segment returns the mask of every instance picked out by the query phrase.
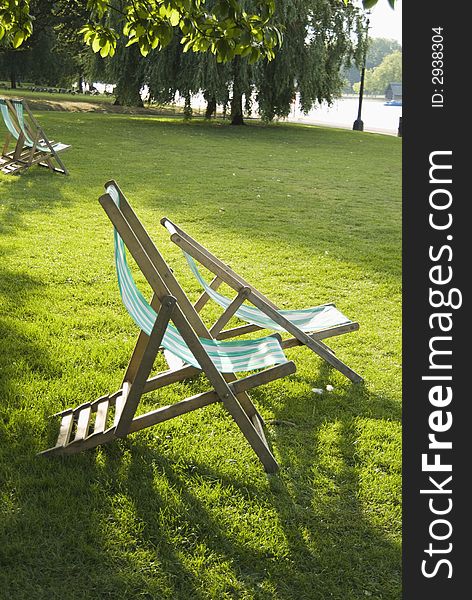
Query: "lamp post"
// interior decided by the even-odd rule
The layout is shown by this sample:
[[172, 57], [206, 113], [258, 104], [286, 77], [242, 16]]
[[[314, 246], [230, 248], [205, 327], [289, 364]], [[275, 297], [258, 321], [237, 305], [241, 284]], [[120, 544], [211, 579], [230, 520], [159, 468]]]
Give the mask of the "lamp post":
[[367, 43], [368, 37], [369, 17], [366, 22], [366, 43], [364, 53], [362, 70], [361, 71], [361, 77], [359, 95], [358, 113], [357, 118], [354, 122], [353, 126], [353, 130], [358, 131], [364, 131], [364, 124], [361, 118], [362, 105], [364, 89], [364, 84], [366, 63]]

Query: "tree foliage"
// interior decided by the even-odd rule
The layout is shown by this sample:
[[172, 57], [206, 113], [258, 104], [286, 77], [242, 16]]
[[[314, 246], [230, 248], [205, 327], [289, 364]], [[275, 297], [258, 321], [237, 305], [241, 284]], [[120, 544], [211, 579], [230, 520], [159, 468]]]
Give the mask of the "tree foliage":
[[84, 44], [83, 37], [79, 32], [81, 26], [88, 15], [85, 3], [81, 0], [30, 0], [29, 7], [31, 17], [34, 23], [33, 33], [17, 48], [0, 43], [0, 76], [10, 79], [13, 88], [19, 79], [33, 81], [38, 84], [69, 87], [73, 81], [82, 80], [90, 65], [93, 52]]
[[316, 104], [324, 101], [331, 103], [342, 90], [343, 80], [340, 74], [342, 65], [351, 62], [359, 64], [364, 54], [366, 39], [366, 28], [363, 13], [351, 4], [344, 5], [336, 0], [286, 0], [278, 3], [277, 16], [284, 25], [285, 33], [284, 43], [271, 63], [264, 61], [255, 66], [255, 84], [260, 115], [268, 121], [277, 116], [286, 116], [290, 113], [291, 104], [297, 93], [302, 111], [306, 113]]
[[[373, 38], [369, 37], [365, 65], [367, 69], [372, 69], [380, 64], [386, 56], [402, 49], [401, 44], [394, 39], [384, 38]], [[345, 66], [342, 72], [342, 75], [345, 79], [345, 92], [352, 92], [354, 84], [360, 82], [361, 73], [360, 72], [360, 68], [354, 64], [355, 65]]]
[[[180, 32], [185, 51], [211, 52], [222, 62], [231, 60], [236, 56], [244, 57], [253, 63], [260, 58], [273, 59], [276, 46], [281, 46], [281, 30], [272, 24], [275, 0], [258, 0], [254, 2], [255, 10], [246, 13], [245, 7], [246, 3], [235, 0], [215, 0], [210, 11], [206, 0], [126, 0], [115, 2], [104, 0], [82, 0], [91, 16], [81, 29], [86, 43], [103, 56], [114, 55], [119, 37], [124, 36], [129, 44], [137, 44], [142, 55], [146, 55], [153, 49], [161, 49], [170, 43], [176, 30]], [[0, 38], [16, 49], [33, 33], [33, 20], [30, 8], [31, 0], [0, 0]], [[119, 14], [118, 27], [111, 26], [109, 17], [113, 13]], [[370, 8], [379, 0], [363, 0], [364, 8]], [[347, 6], [352, 0], [338, 0]], [[392, 7], [395, 0], [387, 0]]]
[[[281, 32], [271, 22], [274, 9], [274, 0], [256, 0], [256, 11], [246, 12], [245, 3], [234, 0], [216, 0], [209, 11], [207, 0], [133, 0], [129, 1], [83, 0], [91, 16], [81, 29], [85, 42], [103, 57], [114, 55], [119, 37], [124, 37], [128, 45], [137, 44], [142, 55], [146, 55], [153, 49], [161, 49], [170, 43], [176, 31], [180, 31], [184, 51], [211, 52], [221, 61], [228, 61], [239, 55], [245, 56], [254, 61], [262, 57], [273, 59], [275, 47], [281, 44]], [[30, 0], [0, 0], [0, 38], [4, 38], [14, 47], [18, 47], [31, 35], [33, 23], [30, 12]]]
[[380, 65], [386, 56], [398, 51], [402, 50], [401, 44], [396, 39], [382, 38], [369, 38], [366, 59], [366, 68], [371, 69]]
[[[384, 94], [389, 83], [402, 81], [402, 53], [399, 50], [386, 56], [379, 66], [366, 70], [365, 77], [364, 88], [367, 93], [376, 94]], [[356, 89], [359, 84], [355, 84], [354, 88]]]
[[172, 102], [177, 91], [184, 97], [201, 91], [210, 104], [230, 105], [232, 123], [242, 123], [243, 109], [249, 110], [255, 100], [260, 115], [267, 121], [289, 114], [294, 97], [298, 92], [302, 110], [309, 111], [316, 102], [331, 101], [340, 92], [343, 82], [339, 71], [344, 61], [358, 62], [363, 58], [366, 32], [362, 13], [351, 4], [346, 5], [338, 0], [279, 0], [276, 4], [275, 20], [284, 28], [284, 42], [272, 61], [262, 60], [253, 65], [242, 57], [225, 64], [218, 64], [214, 57], [208, 54], [192, 55], [183, 53], [179, 44], [175, 42], [161, 52], [152, 54], [147, 58], [146, 81], [152, 97], [159, 102]]

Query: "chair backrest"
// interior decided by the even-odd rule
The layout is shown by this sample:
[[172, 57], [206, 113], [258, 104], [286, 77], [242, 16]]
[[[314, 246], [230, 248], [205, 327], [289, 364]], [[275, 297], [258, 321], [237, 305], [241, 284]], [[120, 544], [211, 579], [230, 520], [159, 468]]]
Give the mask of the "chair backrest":
[[19, 99], [12, 99], [11, 102], [16, 114], [16, 117], [20, 128], [25, 138], [27, 145], [33, 146], [34, 142], [31, 137], [25, 122], [24, 111], [24, 107], [23, 100]]
[[[144, 297], [137, 286], [128, 265], [126, 255], [125, 244], [115, 227], [114, 230], [114, 240], [115, 262], [120, 294], [123, 302], [128, 312], [137, 325], [149, 336], [154, 325], [157, 314]], [[116, 186], [110, 184], [106, 190], [117, 206], [120, 207], [120, 196]]]
[[[263, 339], [228, 342], [223, 343], [210, 338], [212, 336], [201, 336], [193, 329], [200, 345], [220, 373], [251, 370], [266, 367], [273, 364], [287, 361], [276, 338], [269, 336]], [[185, 294], [168, 266], [140, 223], [140, 227], [130, 227], [130, 243], [128, 247], [158, 299], [171, 293], [171, 288], [181, 294], [192, 307]], [[115, 225], [114, 234], [116, 267], [121, 298], [130, 315], [141, 330], [150, 335], [158, 314], [147, 301], [137, 287], [127, 262], [125, 244]], [[200, 369], [201, 365], [177, 328], [169, 324], [162, 340], [162, 346], [184, 361]], [[121, 205], [125, 203], [128, 214], [132, 210], [115, 182], [108, 182], [106, 186], [107, 195], [112, 199], [120, 214], [115, 217], [117, 221], [121, 218], [126, 220], [121, 211]], [[181, 311], [191, 327], [187, 314], [177, 298], [178, 305], [176, 311]], [[202, 328], [207, 331], [198, 314], [194, 311]], [[159, 256], [162, 265], [155, 265]]]
[[2, 115], [5, 124], [7, 128], [10, 133], [15, 139], [19, 139], [19, 129], [15, 124], [12, 119], [12, 106], [5, 98], [0, 98], [0, 111]]
[[259, 298], [267, 305], [273, 309], [278, 311], [278, 307], [267, 298], [256, 288], [214, 255], [210, 251], [175, 224], [166, 217], [161, 219], [161, 224], [169, 231], [171, 240], [187, 254], [198, 261], [205, 267], [236, 291], [240, 291], [241, 287], [248, 287], [253, 295]]
[[162, 293], [169, 293], [175, 297], [182, 311], [197, 335], [201, 337], [211, 338], [212, 337], [202, 320], [177, 280], [168, 264], [160, 253], [151, 239], [116, 182], [112, 180], [105, 184], [105, 188], [108, 192], [113, 191], [114, 196], [113, 200], [119, 207], [124, 217], [132, 229], [134, 234], [153, 265], [154, 270], [158, 272], [161, 278], [161, 282], [165, 284], [166, 291]]

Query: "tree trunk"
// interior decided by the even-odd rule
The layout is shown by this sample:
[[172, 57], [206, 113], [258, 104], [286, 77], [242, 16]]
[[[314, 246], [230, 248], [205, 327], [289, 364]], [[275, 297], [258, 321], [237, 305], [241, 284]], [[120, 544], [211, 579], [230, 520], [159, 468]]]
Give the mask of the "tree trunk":
[[17, 78], [16, 71], [13, 65], [12, 66], [10, 70], [10, 79], [11, 89], [16, 89], [17, 87]]
[[216, 99], [214, 96], [209, 99], [208, 98], [207, 105], [205, 115], [205, 119], [210, 119], [214, 114], [216, 117], [216, 110], [217, 106]]
[[231, 102], [231, 125], [244, 125], [243, 114], [243, 107], [242, 98], [243, 94], [233, 86], [233, 96]]
[[78, 91], [81, 93], [85, 92], [84, 91], [84, 84], [83, 75], [82, 71], [79, 72], [78, 81]]
[[234, 60], [233, 77], [233, 92], [231, 102], [231, 125], [244, 125], [243, 114], [243, 106], [242, 99], [243, 95], [241, 83], [240, 68], [240, 57], [236, 57]]
[[133, 107], [144, 107], [140, 93], [141, 87], [140, 83], [132, 85], [132, 82], [124, 80], [120, 80], [117, 84], [114, 91], [115, 97], [114, 105]]
[[140, 64], [142, 58], [136, 45], [125, 48], [121, 48], [115, 59], [115, 67], [118, 71], [118, 75], [116, 79], [116, 86], [114, 91], [115, 97], [115, 105], [134, 107], [143, 107], [143, 103], [140, 92], [141, 92]]
[[184, 113], [184, 117], [186, 120], [192, 118], [193, 112], [191, 105], [191, 97], [190, 93], [186, 93], [185, 96]]

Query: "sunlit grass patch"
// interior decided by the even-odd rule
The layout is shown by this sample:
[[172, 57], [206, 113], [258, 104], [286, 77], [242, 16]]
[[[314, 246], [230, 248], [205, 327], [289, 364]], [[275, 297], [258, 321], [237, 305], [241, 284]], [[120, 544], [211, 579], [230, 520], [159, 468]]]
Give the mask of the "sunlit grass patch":
[[[63, 156], [71, 176], [55, 175], [36, 167], [19, 177], [0, 176], [0, 375], [0, 599], [165, 599], [358, 600], [365, 597], [394, 600], [400, 597], [401, 289], [400, 140], [391, 137], [310, 127], [249, 125], [242, 128], [139, 116], [43, 112], [36, 115], [50, 136], [73, 146]], [[48, 415], [118, 389], [138, 332], [120, 301], [114, 269], [111, 225], [97, 201], [106, 180], [116, 179], [193, 301], [200, 292], [182, 256], [159, 223], [161, 216], [170, 217], [283, 308], [299, 308], [333, 301], [349, 317], [360, 322], [360, 331], [329, 341], [336, 353], [366, 379], [356, 387], [303, 347], [286, 351], [297, 364], [297, 373], [256, 390], [252, 396], [267, 424], [268, 438], [282, 470], [268, 477], [223, 407], [214, 405], [81, 455], [47, 460], [35, 456], [51, 442]], [[204, 377], [143, 397], [142, 412], [206, 389]], [[214, 307], [205, 313], [209, 319], [218, 313]]]

